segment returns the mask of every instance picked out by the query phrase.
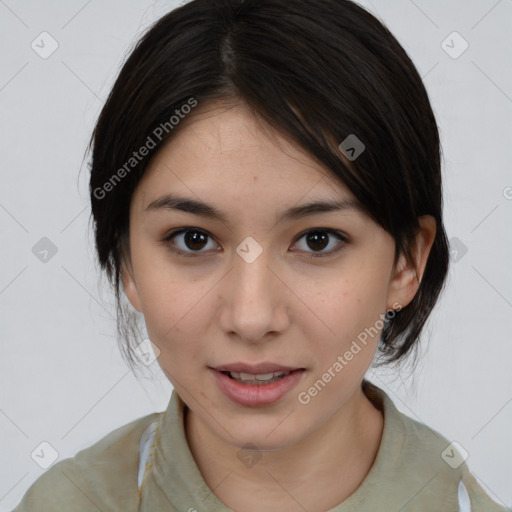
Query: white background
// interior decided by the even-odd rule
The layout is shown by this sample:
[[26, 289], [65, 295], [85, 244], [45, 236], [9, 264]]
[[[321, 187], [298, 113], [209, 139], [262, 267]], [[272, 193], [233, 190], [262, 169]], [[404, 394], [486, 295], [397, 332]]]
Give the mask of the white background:
[[[175, 2], [73, 0], [48, 2], [0, 0], [0, 30], [3, 35], [0, 72], [1, 143], [0, 222], [3, 242], [1, 246], [0, 299], [2, 333], [0, 365], [0, 430], [1, 436], [0, 511], [9, 511], [17, 504], [30, 484], [43, 473], [30, 454], [45, 440], [58, 452], [58, 460], [72, 456], [123, 424], [144, 415], [165, 409], [172, 389], [155, 362], [138, 382], [122, 360], [115, 340], [114, 301], [109, 289], [99, 278], [89, 226], [88, 169], [82, 159], [96, 118], [129, 48], [148, 25], [179, 3]], [[387, 390], [399, 409], [461, 444], [469, 452], [468, 465], [490, 495], [503, 504], [512, 505], [512, 339], [512, 230], [509, 225], [512, 218], [512, 76], [509, 57], [512, 52], [512, 0], [478, 0], [455, 2], [416, 0], [376, 0], [363, 3], [389, 27], [413, 59], [429, 92], [442, 134], [446, 229], [454, 247], [464, 244], [468, 252], [452, 263], [446, 290], [425, 334], [423, 358], [411, 378], [406, 371], [382, 370], [372, 376], [374, 382]], [[30, 46], [44, 30], [50, 33], [60, 46], [49, 58], [43, 60]], [[441, 43], [456, 30], [470, 46], [458, 59], [446, 54]], [[48, 237], [59, 251], [44, 264], [31, 251], [42, 237]], [[461, 50], [462, 40], [450, 36], [446, 44]]]

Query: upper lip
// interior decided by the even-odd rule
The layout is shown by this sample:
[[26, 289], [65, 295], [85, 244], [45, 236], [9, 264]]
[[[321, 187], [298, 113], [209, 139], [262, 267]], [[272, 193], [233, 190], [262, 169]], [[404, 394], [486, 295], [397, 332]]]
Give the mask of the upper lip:
[[242, 373], [253, 374], [253, 375], [280, 372], [287, 372], [303, 368], [285, 366], [269, 362], [265, 362], [257, 364], [253, 364], [241, 362], [235, 362], [237, 363], [232, 363], [220, 365], [212, 368], [218, 371], [225, 371]]

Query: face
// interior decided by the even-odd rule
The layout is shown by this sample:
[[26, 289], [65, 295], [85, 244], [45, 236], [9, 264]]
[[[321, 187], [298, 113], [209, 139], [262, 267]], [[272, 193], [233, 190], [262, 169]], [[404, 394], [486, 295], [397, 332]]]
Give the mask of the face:
[[[394, 239], [356, 207], [354, 197], [312, 159], [276, 133], [263, 132], [244, 105], [198, 114], [159, 151], [133, 195], [130, 213], [130, 264], [123, 268], [124, 289], [133, 306], [143, 313], [150, 338], [160, 351], [159, 364], [191, 411], [208, 430], [230, 445], [242, 447], [249, 443], [268, 450], [291, 446], [331, 422], [356, 395], [363, 377], [375, 354], [386, 311], [403, 307], [415, 296], [414, 273], [402, 260], [397, 271], [393, 268]], [[259, 385], [239, 382], [221, 371], [227, 367], [233, 371], [278, 381]], [[298, 210], [309, 203], [346, 202], [344, 208], [331, 211]], [[212, 208], [186, 208], [176, 197], [207, 204]], [[291, 371], [284, 378], [274, 373]], [[284, 215], [294, 207], [297, 215]]]

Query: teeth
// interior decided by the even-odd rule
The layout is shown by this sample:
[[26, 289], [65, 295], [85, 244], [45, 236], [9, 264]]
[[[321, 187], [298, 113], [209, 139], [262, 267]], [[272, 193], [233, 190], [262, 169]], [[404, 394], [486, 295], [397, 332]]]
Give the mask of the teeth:
[[263, 374], [257, 374], [255, 375], [242, 372], [229, 372], [232, 377], [237, 380], [246, 381], [269, 381], [276, 378], [286, 375], [291, 372], [286, 372], [278, 371], [280, 372], [275, 372]]
[[278, 372], [274, 373], [260, 374], [255, 375], [256, 380], [264, 381], [272, 379], [273, 377], [280, 376], [284, 374], [283, 372]]

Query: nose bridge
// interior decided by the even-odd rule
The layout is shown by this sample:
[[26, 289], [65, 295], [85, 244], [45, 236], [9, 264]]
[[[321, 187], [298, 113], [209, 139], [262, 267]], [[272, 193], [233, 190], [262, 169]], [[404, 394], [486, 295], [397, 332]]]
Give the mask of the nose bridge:
[[257, 306], [259, 302], [269, 302], [275, 294], [270, 294], [272, 286], [271, 280], [274, 278], [268, 267], [271, 265], [270, 251], [258, 245], [261, 249], [255, 246], [255, 242], [249, 241], [241, 244], [237, 249], [237, 254], [234, 260], [234, 271], [233, 280], [234, 294], [241, 300], [237, 301], [240, 305]]
[[278, 288], [284, 286], [270, 269], [273, 263], [270, 250], [265, 249], [253, 239], [246, 240], [240, 244], [234, 257], [234, 265], [224, 299], [228, 309], [228, 325], [223, 326], [229, 330], [237, 332], [241, 338], [256, 341], [264, 336], [267, 332], [279, 330], [284, 327], [282, 309], [285, 296]]

